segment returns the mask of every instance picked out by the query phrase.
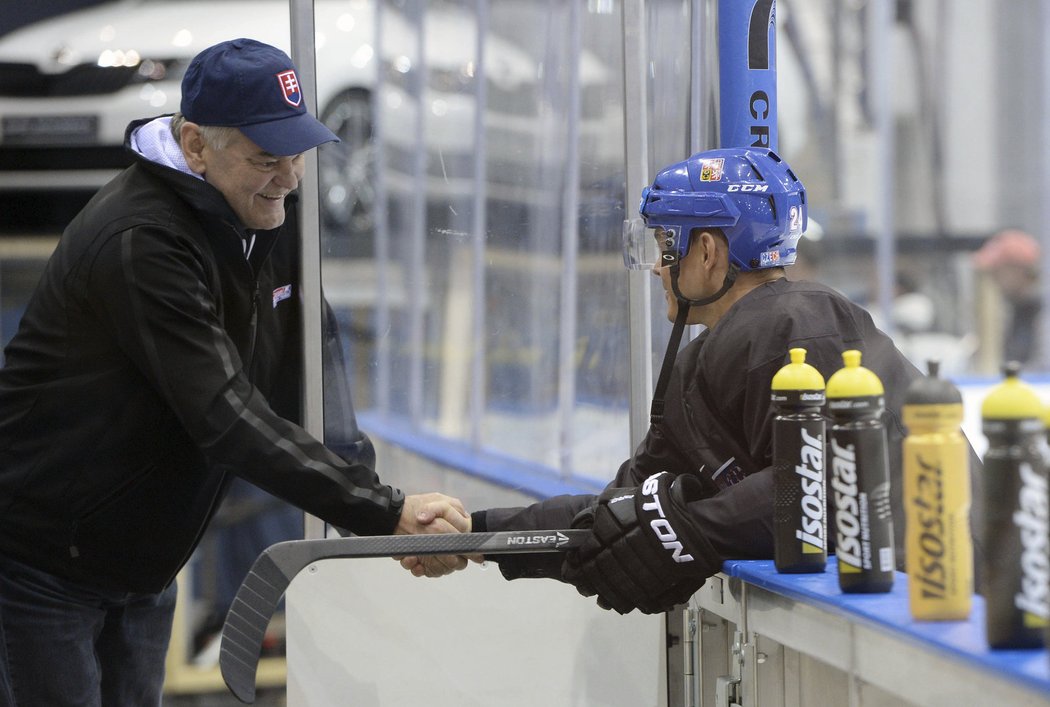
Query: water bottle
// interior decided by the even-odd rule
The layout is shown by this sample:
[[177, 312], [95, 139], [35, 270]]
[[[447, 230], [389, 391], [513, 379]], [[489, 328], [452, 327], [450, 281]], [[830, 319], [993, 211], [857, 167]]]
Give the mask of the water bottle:
[[973, 548], [969, 520], [971, 502], [970, 489], [969, 446], [961, 430], [963, 409], [961, 392], [948, 381], [938, 377], [938, 361], [928, 361], [928, 376], [916, 380], [907, 389], [903, 407], [903, 421], [908, 430], [903, 446], [904, 507], [905, 513], [906, 569], [909, 580], [909, 604], [912, 617], [917, 620], [963, 620], [970, 615], [973, 590]]
[[789, 352], [790, 362], [774, 375], [771, 385], [771, 399], [776, 415], [773, 421], [774, 527], [775, 568], [781, 573], [805, 573], [824, 572], [827, 561], [826, 487], [824, 467], [825, 449], [825, 419], [821, 411], [825, 398], [825, 382], [818, 370], [805, 362], [806, 349], [793, 347]]
[[833, 509], [839, 586], [845, 593], [878, 593], [891, 591], [894, 578], [895, 560], [888, 460], [888, 443], [882, 415], [885, 408], [883, 384], [873, 372], [861, 366], [861, 352], [856, 349], [843, 352], [844, 367], [829, 377], [826, 390], [827, 408], [831, 423], [828, 438], [829, 483]]
[[1003, 369], [1005, 379], [988, 393], [981, 406], [982, 427], [988, 443], [983, 466], [984, 517], [979, 531], [983, 546], [982, 574], [986, 604], [986, 635], [990, 648], [1042, 648], [1050, 614], [1050, 536], [1048, 532], [1048, 495], [1042, 403], [1033, 389], [1018, 378], [1020, 365], [1009, 362]]

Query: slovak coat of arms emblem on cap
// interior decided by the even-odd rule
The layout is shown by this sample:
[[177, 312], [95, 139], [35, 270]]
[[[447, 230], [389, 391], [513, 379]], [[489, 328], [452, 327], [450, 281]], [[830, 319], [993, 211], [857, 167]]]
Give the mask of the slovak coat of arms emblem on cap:
[[290, 105], [298, 108], [302, 100], [302, 96], [298, 79], [294, 70], [289, 70], [275, 74], [279, 82], [284, 100]]

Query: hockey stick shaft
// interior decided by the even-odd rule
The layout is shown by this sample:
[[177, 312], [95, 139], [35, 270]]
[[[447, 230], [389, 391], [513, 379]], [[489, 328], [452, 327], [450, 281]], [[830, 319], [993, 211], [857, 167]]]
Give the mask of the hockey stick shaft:
[[255, 679], [265, 632], [272, 616], [291, 581], [307, 566], [321, 560], [344, 558], [527, 553], [563, 551], [579, 547], [590, 530], [544, 530], [540, 531], [513, 531], [484, 533], [371, 536], [281, 542], [269, 547], [256, 559], [239, 589], [228, 612], [221, 635], [220, 670], [229, 689], [241, 702], [252, 703], [255, 697]]

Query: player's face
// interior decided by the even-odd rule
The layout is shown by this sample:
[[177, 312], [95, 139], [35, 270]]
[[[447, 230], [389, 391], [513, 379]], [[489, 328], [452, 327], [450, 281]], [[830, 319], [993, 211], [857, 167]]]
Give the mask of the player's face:
[[[705, 242], [697, 236], [693, 241], [687, 254], [679, 260], [678, 288], [683, 296], [692, 300], [698, 300], [715, 293], [721, 287], [724, 270], [707, 266], [707, 258], [717, 257], [717, 251], [713, 251], [707, 246], [714, 246], [714, 241], [710, 240]], [[679, 304], [671, 283], [671, 267], [656, 265], [652, 271], [660, 278], [665, 294], [668, 320], [673, 322], [677, 316]], [[687, 323], [692, 324], [703, 324], [705, 305], [691, 307]]]
[[238, 131], [237, 135], [224, 149], [215, 149], [206, 145], [200, 154], [205, 164], [204, 178], [221, 192], [232, 209], [247, 228], [261, 230], [272, 229], [281, 225], [285, 218], [285, 197], [297, 187], [305, 172], [305, 161], [303, 155], [280, 157], [269, 154]]

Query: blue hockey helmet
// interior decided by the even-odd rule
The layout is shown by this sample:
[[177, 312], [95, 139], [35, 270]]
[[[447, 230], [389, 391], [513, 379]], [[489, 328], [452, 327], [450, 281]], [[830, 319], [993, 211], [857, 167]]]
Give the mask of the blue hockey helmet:
[[[650, 186], [643, 190], [639, 218], [626, 222], [624, 233], [624, 260], [628, 268], [637, 269], [653, 266], [658, 261], [665, 265], [674, 264], [688, 252], [691, 230], [698, 228], [718, 228], [727, 237], [731, 262], [743, 271], [786, 266], [795, 263], [798, 241], [807, 226], [807, 206], [804, 186], [786, 163], [770, 149], [728, 148], [700, 152], [661, 171]], [[659, 247], [659, 255], [652, 250]]]

